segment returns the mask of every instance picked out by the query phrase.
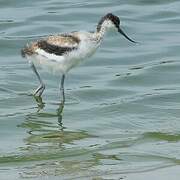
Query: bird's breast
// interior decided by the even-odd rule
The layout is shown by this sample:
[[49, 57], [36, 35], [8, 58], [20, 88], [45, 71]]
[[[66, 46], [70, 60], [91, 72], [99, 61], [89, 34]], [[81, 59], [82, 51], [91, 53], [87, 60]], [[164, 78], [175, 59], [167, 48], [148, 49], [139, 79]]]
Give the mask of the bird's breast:
[[80, 53], [82, 57], [82, 58], [86, 58], [92, 56], [95, 52], [99, 46], [98, 43], [89, 41], [90, 42], [86, 41], [88, 42], [82, 42], [82, 43], [79, 48]]

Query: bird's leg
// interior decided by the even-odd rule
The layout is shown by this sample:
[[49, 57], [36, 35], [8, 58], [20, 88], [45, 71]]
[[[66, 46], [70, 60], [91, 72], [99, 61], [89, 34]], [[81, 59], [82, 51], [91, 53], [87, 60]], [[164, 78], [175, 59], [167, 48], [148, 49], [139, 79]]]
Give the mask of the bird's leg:
[[60, 105], [58, 109], [58, 113], [61, 114], [63, 110], [64, 106], [65, 100], [64, 85], [65, 76], [63, 73], [61, 80], [60, 86], [60, 90], [61, 100]]
[[62, 98], [61, 103], [64, 104], [65, 100], [64, 86], [65, 75], [63, 73], [61, 80], [60, 90]]
[[34, 96], [35, 101], [36, 100], [38, 108], [37, 112], [38, 112], [45, 107], [45, 103], [43, 101], [41, 96]]
[[35, 90], [33, 95], [36, 96], [41, 96], [45, 88], [45, 86], [42, 80], [41, 79], [40, 75], [39, 74], [36, 69], [36, 68], [32, 62], [30, 64], [33, 71], [36, 75], [40, 83], [39, 87]]

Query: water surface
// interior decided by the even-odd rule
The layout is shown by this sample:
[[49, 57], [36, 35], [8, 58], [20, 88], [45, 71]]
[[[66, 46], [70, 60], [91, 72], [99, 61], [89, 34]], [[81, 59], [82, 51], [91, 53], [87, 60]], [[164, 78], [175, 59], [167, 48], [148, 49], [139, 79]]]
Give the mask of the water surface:
[[[40, 179], [44, 178], [51, 179], [86, 179], [99, 178], [128, 179], [129, 174], [149, 171], [153, 173], [157, 169], [172, 167], [180, 164], [180, 131], [180, 71], [179, 44], [180, 14], [179, 10], [180, 4], [179, 0], [161, 0], [155, 1], [135, 0], [109, 1], [105, 0], [91, 1], [82, 1], [78, 0], [72, 1], [46, 0], [42, 1], [2, 0], [0, 4], [0, 98], [0, 179]], [[96, 54], [82, 65], [72, 70], [68, 75], [65, 83], [67, 100], [62, 118], [57, 113], [59, 98], [59, 87], [60, 77], [50, 75], [41, 69], [41, 75], [46, 85], [46, 89], [43, 98], [44, 105], [38, 102], [30, 95], [32, 91], [38, 84], [37, 80], [25, 59], [20, 56], [20, 50], [27, 42], [49, 34], [77, 30], [93, 30], [101, 16], [108, 12], [112, 12], [121, 17], [121, 24], [124, 31], [132, 38], [141, 44], [135, 45], [116, 33], [110, 33], [105, 39], [101, 47]], [[160, 175], [159, 179], [165, 178]]]

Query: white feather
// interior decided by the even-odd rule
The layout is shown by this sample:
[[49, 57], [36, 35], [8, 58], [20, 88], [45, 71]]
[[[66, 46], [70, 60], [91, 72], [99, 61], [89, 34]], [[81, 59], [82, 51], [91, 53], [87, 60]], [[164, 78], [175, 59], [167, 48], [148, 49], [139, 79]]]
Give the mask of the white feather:
[[92, 36], [90, 33], [84, 32], [80, 32], [79, 35], [80, 42], [77, 48], [62, 55], [63, 56], [48, 53], [40, 48], [36, 50], [36, 54], [32, 55], [29, 60], [33, 62], [36, 66], [42, 67], [42, 68], [51, 72], [52, 73], [61, 73], [65, 74], [72, 68], [77, 65], [81, 62], [88, 57], [89, 57], [94, 54], [99, 45], [100, 44], [96, 42], [98, 41], [92, 41]]

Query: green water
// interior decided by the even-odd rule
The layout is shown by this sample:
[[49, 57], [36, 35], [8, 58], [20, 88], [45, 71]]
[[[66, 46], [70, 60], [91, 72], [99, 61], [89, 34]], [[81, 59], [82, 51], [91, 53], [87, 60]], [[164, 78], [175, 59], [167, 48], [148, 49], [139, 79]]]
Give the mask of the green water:
[[[180, 20], [180, 0], [159, 0], [155, 1], [135, 0], [110, 1], [106, 0], [89, 1], [76, 0], [72, 1], [58, 0], [33, 0], [29, 1], [19, 0], [0, 0], [0, 7], [0, 179], [93, 179], [100, 179], [112, 177], [113, 179], [126, 178], [129, 173], [135, 173], [147, 171], [153, 172], [154, 169], [180, 165], [180, 63], [179, 38]], [[82, 65], [72, 70], [68, 75], [65, 83], [67, 100], [62, 118], [56, 114], [59, 100], [59, 88], [60, 77], [51, 75], [41, 70], [40, 72], [46, 85], [46, 89], [43, 98], [44, 106], [36, 101], [30, 94], [37, 87], [38, 83], [26, 60], [20, 56], [20, 50], [27, 42], [48, 34], [84, 29], [93, 30], [101, 16], [105, 15], [109, 11], [121, 17], [121, 24], [124, 31], [132, 38], [141, 43], [135, 45], [116, 33], [109, 34], [96, 54]]]

